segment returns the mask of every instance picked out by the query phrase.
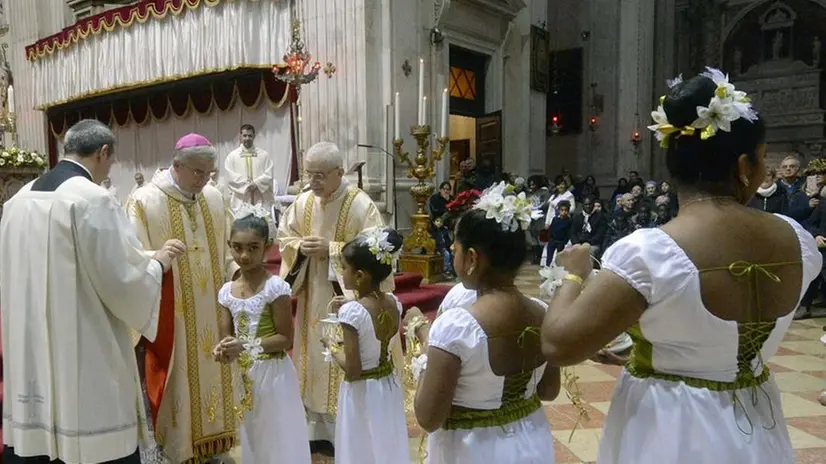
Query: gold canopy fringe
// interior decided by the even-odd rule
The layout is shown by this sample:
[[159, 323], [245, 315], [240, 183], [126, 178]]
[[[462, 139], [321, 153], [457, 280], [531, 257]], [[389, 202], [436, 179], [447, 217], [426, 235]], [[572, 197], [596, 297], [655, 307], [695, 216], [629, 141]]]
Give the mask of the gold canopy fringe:
[[[73, 26], [65, 37], [55, 37], [60, 34], [39, 40], [30, 46], [26, 47], [26, 58], [30, 61], [35, 61], [56, 52], [70, 47], [91, 36], [97, 36], [104, 32], [111, 32], [118, 28], [129, 28], [136, 22], [142, 24], [151, 19], [161, 20], [167, 17], [170, 13], [177, 16], [188, 10], [195, 10], [202, 6], [213, 7], [223, 2], [233, 2], [237, 0], [181, 0], [180, 5], [176, 8], [172, 0], [167, 0], [159, 11], [153, 2], [148, 4], [141, 15], [141, 4], [134, 5], [128, 14], [128, 18], [124, 19], [118, 14], [113, 14], [108, 22], [105, 16], [96, 22], [90, 19], [81, 20]], [[245, 0], [255, 2], [260, 0]]]

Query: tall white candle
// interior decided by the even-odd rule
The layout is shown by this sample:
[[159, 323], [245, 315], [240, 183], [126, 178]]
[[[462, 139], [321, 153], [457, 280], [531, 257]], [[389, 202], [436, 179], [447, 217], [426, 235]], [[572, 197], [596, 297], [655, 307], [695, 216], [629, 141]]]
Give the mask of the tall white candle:
[[423, 126], [427, 124], [427, 98], [425, 95], [422, 100], [422, 117], [420, 123]]
[[420, 125], [424, 118], [424, 110], [423, 106], [424, 96], [424, 60], [420, 59], [419, 63], [418, 94], [417, 98], [418, 102], [418, 119]]
[[9, 113], [14, 113], [15, 111], [15, 106], [14, 91], [13, 86], [10, 85], [7, 90], [7, 95], [8, 109]]
[[449, 110], [449, 101], [448, 88], [444, 88], [442, 96], [442, 111], [440, 137], [448, 137], [447, 130], [447, 125]]
[[394, 101], [394, 140], [399, 140], [400, 138], [400, 93], [396, 91]]

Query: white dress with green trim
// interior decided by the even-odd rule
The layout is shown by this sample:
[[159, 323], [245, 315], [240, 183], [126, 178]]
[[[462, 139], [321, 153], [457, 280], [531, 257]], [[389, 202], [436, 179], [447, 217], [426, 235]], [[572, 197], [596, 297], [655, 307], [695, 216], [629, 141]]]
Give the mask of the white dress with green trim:
[[[341, 385], [338, 398], [335, 460], [336, 464], [410, 464], [408, 434], [405, 415], [403, 391], [388, 350], [389, 341], [378, 341], [372, 318], [366, 308], [355, 300], [343, 305], [338, 312], [339, 323], [351, 326], [358, 332], [360, 357], [362, 366], [362, 378], [357, 381], [344, 381]], [[394, 297], [397, 310], [384, 312], [377, 322], [382, 323], [383, 317], [392, 318], [400, 322], [402, 311], [402, 304]]]
[[[293, 364], [286, 352], [272, 353], [259, 353], [251, 357], [247, 351], [238, 359], [242, 369], [247, 371], [240, 384], [242, 424], [240, 429], [242, 464], [309, 464], [311, 460], [305, 414], [299, 390], [298, 378]], [[229, 309], [232, 314], [236, 337], [240, 339], [264, 339], [277, 333], [268, 305], [281, 296], [291, 296], [290, 286], [277, 276], [271, 276], [260, 293], [247, 299], [235, 298], [231, 293], [231, 282], [224, 285], [218, 293], [218, 300], [221, 305]]]
[[[487, 335], [478, 322], [465, 308], [453, 308], [447, 310], [435, 320], [429, 335], [429, 346], [441, 349], [458, 357], [461, 362], [461, 369], [450, 415], [443, 427], [428, 436], [426, 463], [431, 464], [467, 464], [490, 463], [552, 464], [555, 460], [550, 425], [537, 395], [536, 388], [544, 373], [546, 365], [508, 377], [496, 375], [490, 366]], [[546, 309], [548, 305], [536, 300]]]
[[802, 264], [801, 300], [809, 284], [820, 273], [822, 259], [812, 236], [795, 221], [780, 215], [795, 231], [800, 243], [802, 257], [791, 257], [787, 263], [760, 263], [737, 262], [720, 268], [699, 270], [673, 239], [660, 229], [640, 229], [609, 248], [603, 257], [602, 268], [618, 275], [644, 296], [649, 305], [637, 325], [629, 331], [635, 343], [631, 359], [619, 379], [605, 423], [597, 463], [603, 464], [793, 464], [794, 458], [777, 386], [765, 363], [776, 352], [793, 318], [795, 307], [791, 307], [788, 314], [773, 321], [741, 323], [719, 319], [704, 308], [700, 286], [700, 274], [704, 272], [729, 272], [744, 285], [775, 285], [779, 283], [775, 269]]

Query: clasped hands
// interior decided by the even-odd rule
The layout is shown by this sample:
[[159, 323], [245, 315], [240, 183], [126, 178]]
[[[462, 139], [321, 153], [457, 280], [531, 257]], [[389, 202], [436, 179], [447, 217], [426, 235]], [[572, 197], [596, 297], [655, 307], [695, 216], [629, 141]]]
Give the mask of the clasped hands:
[[327, 257], [329, 254], [329, 247], [330, 243], [328, 239], [316, 236], [310, 236], [302, 239], [300, 246], [300, 251], [305, 255], [311, 257]]
[[226, 337], [214, 347], [212, 353], [215, 361], [223, 363], [230, 363], [236, 360], [240, 354], [244, 351], [244, 343], [236, 338], [231, 336]]

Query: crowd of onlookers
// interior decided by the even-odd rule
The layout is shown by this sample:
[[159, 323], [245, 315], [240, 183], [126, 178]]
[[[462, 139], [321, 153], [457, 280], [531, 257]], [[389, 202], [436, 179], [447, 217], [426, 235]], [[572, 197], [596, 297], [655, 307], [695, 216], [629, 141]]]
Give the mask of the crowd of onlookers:
[[[445, 258], [445, 268], [448, 275], [453, 274], [451, 250], [451, 215], [447, 205], [463, 192], [484, 190], [500, 180], [508, 182], [517, 192], [524, 191], [536, 209], [543, 213], [542, 218], [534, 220], [528, 233], [528, 241], [533, 251], [532, 260], [534, 264], [549, 265], [555, 253], [572, 244], [589, 243], [597, 259], [609, 246], [638, 229], [657, 227], [666, 223], [679, 212], [679, 204], [676, 189], [667, 181], [644, 180], [637, 171], [630, 171], [627, 177], [620, 178], [610, 195], [598, 186], [593, 176], [576, 176], [564, 171], [552, 180], [545, 176], [536, 175], [525, 178], [510, 174], [495, 176], [489, 166], [476, 167], [472, 159], [462, 163], [460, 174], [454, 183], [444, 182], [430, 200], [429, 205], [432, 222], [431, 228], [438, 250]], [[748, 206], [771, 213], [785, 214], [803, 224], [815, 237], [819, 247], [826, 252], [826, 203], [820, 200], [826, 195], [826, 182], [823, 176], [805, 177], [801, 174], [801, 160], [793, 155], [783, 159], [778, 168], [770, 168], [763, 183]], [[826, 282], [821, 277], [811, 286], [797, 317], [807, 317], [812, 306], [826, 306]]]

